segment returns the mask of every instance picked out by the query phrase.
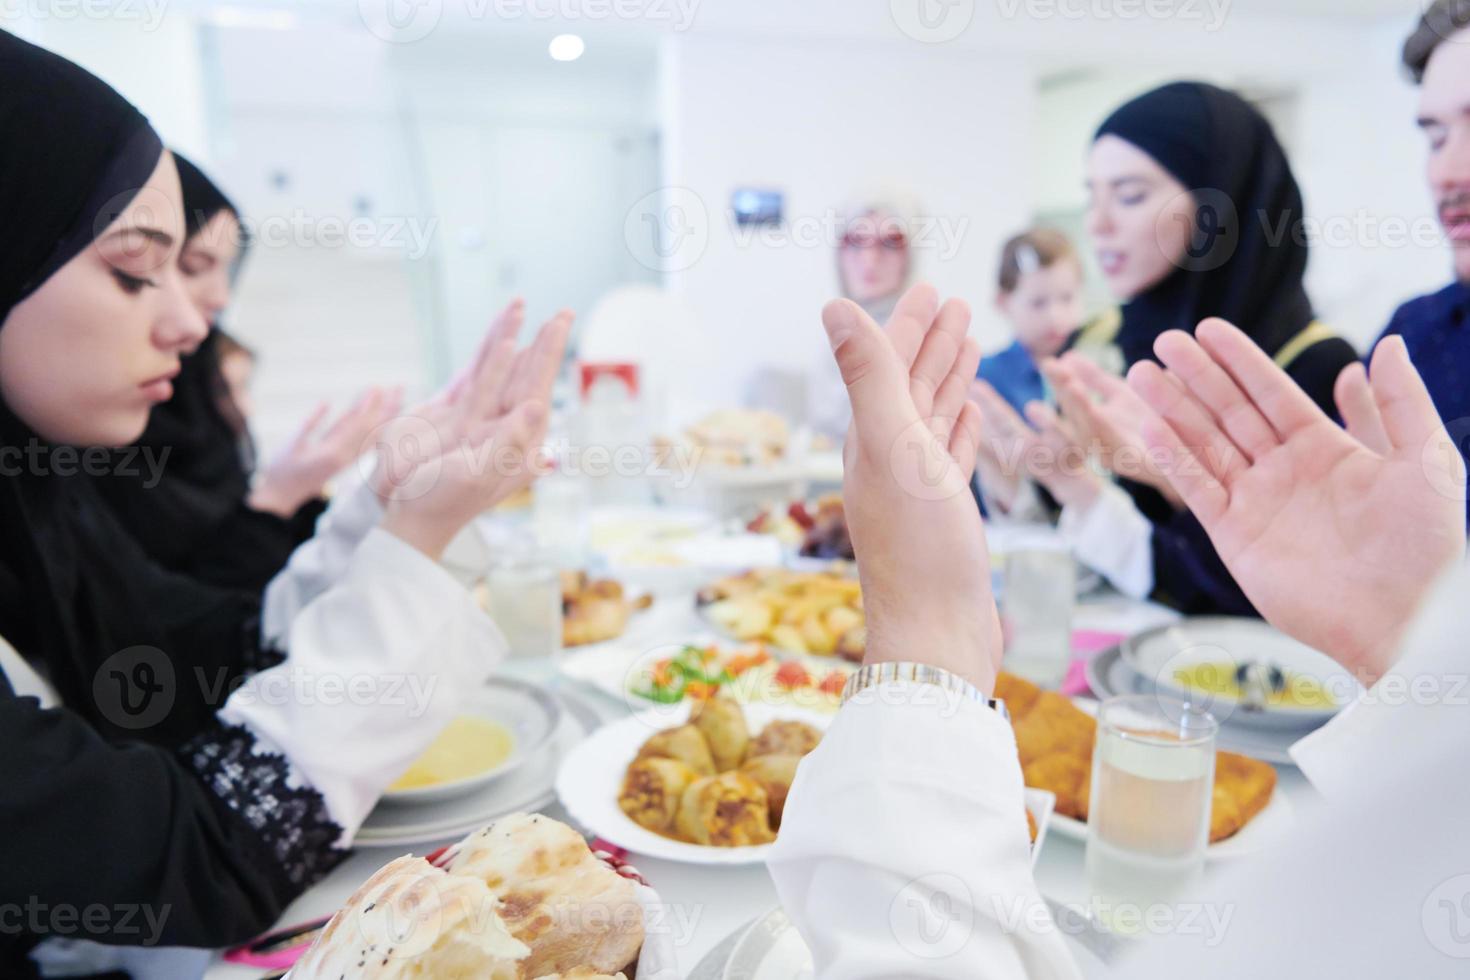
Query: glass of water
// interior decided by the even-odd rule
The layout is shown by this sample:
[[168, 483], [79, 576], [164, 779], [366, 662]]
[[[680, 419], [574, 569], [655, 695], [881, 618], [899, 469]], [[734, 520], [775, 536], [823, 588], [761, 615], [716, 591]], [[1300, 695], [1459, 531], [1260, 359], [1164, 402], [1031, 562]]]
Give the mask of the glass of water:
[[558, 567], [549, 557], [536, 550], [522, 550], [500, 557], [492, 563], [486, 578], [489, 614], [508, 642], [510, 656], [516, 658], [555, 658], [562, 650], [562, 594]]
[[1099, 709], [1090, 795], [1086, 857], [1087, 876], [1094, 918], [1115, 932], [1139, 932], [1154, 906], [1170, 906], [1191, 889], [1203, 869], [1209, 832], [1218, 723], [1201, 707], [1163, 696], [1137, 695], [1109, 698]]
[[590, 489], [585, 480], [559, 472], [545, 476], [533, 485], [532, 529], [537, 546], [560, 568], [577, 568], [587, 563], [591, 532], [591, 504]]
[[1004, 586], [1001, 603], [1007, 636], [1007, 645], [1003, 660], [1004, 669], [1046, 688], [1055, 689], [1061, 685], [1071, 661], [1071, 622], [1076, 590], [1075, 561], [1064, 545], [1038, 543], [1008, 553], [1005, 561]]

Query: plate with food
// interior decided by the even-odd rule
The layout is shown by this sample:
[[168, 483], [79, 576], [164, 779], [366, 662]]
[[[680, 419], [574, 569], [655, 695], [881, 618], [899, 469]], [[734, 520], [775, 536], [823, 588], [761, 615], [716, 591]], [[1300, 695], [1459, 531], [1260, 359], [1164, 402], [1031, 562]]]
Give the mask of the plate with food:
[[511, 679], [493, 678], [468, 698], [463, 711], [453, 719], [423, 754], [385, 790], [381, 801], [391, 804], [420, 804], [449, 800], [477, 792], [494, 781], [510, 774], [536, 755], [548, 744], [558, 726], [561, 710], [554, 698], [532, 685]]
[[561, 672], [637, 709], [723, 694], [745, 704], [758, 703], [788, 705], [831, 714], [839, 707], [841, 692], [855, 666], [832, 658], [782, 657], [760, 642], [740, 644], [702, 637], [648, 649], [629, 646], [574, 653], [563, 658], [559, 666]]
[[[656, 927], [666, 907], [636, 871], [593, 849], [572, 827], [541, 814], [517, 812], [476, 828], [457, 843], [428, 857], [402, 856], [383, 865], [362, 884], [320, 930], [289, 973], [298, 980], [325, 980], [352, 977], [603, 978], [630, 976], [667, 980], [679, 976], [671, 931]], [[364, 969], [364, 952], [372, 952]]]
[[855, 555], [845, 519], [845, 513], [841, 493], [824, 494], [813, 501], [798, 500], [781, 507], [767, 506], [746, 524], [746, 530], [753, 533], [767, 534], [776, 538], [799, 558], [832, 561], [855, 561]]
[[801, 760], [819, 743], [831, 716], [794, 708], [755, 704], [743, 706], [728, 698], [713, 698], [664, 710], [653, 710], [606, 725], [576, 749], [562, 764], [555, 786], [570, 816], [594, 834], [634, 853], [680, 862], [709, 865], [762, 863], [777, 835], [786, 796]]
[[762, 642], [785, 653], [840, 657], [853, 662], [861, 662], [866, 647], [866, 623], [859, 580], [841, 571], [801, 571], [783, 568], [761, 568], [716, 580], [696, 592], [696, 607], [700, 614], [724, 635], [741, 642]]
[[[1026, 786], [1049, 790], [1056, 795], [1055, 827], [1063, 835], [1085, 840], [1091, 787], [1096, 703], [1047, 691], [1011, 674], [999, 674], [995, 695], [1005, 701], [1011, 716]], [[1221, 750], [1217, 754], [1207, 857], [1215, 860], [1253, 853], [1279, 839], [1294, 821], [1287, 797], [1276, 789], [1277, 773], [1270, 764]]]
[[[1217, 747], [1279, 766], [1296, 766], [1290, 753], [1291, 746], [1304, 735], [1301, 729], [1275, 729], [1240, 726], [1227, 721], [1221, 724], [1217, 737]], [[1156, 693], [1158, 687], [1136, 674], [1123, 660], [1120, 648], [1116, 646], [1099, 652], [1086, 662], [1085, 670], [1088, 686], [1098, 700], [1121, 695]]]
[[1133, 672], [1159, 689], [1187, 701], [1204, 704], [1219, 722], [1248, 727], [1303, 730], [1318, 727], [1359, 696], [1363, 688], [1350, 672], [1329, 657], [1289, 637], [1260, 620], [1241, 617], [1198, 617], [1144, 631], [1121, 644], [1122, 659]]
[[564, 648], [590, 645], [615, 639], [623, 635], [633, 614], [647, 609], [654, 603], [651, 595], [630, 596], [621, 583], [609, 578], [594, 578], [583, 570], [561, 571], [562, 602], [563, 606], [562, 641]]
[[552, 737], [539, 751], [527, 754], [526, 762], [462, 795], [409, 805], [381, 801], [368, 816], [354, 838], [354, 847], [413, 847], [445, 841], [510, 812], [542, 808], [555, 800], [555, 774], [562, 760], [601, 723], [597, 713], [575, 697], [560, 695], [554, 699], [563, 710]]

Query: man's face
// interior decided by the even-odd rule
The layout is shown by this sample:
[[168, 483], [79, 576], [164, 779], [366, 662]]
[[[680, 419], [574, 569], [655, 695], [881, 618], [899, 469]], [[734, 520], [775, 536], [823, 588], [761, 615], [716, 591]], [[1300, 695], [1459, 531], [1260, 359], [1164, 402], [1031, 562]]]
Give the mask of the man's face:
[[1421, 86], [1419, 113], [1419, 124], [1429, 143], [1427, 174], [1440, 219], [1452, 247], [1457, 278], [1470, 282], [1470, 28], [1458, 32], [1441, 43], [1429, 60]]

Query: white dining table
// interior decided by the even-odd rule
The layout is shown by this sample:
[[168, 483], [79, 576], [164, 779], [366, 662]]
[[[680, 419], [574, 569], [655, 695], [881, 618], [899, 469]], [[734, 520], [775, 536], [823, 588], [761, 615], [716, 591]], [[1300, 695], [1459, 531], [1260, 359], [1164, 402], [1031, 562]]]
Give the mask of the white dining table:
[[[640, 871], [669, 907], [668, 927], [673, 933], [681, 975], [688, 976], [707, 954], [735, 932], [778, 905], [775, 888], [764, 866], [713, 866], [691, 865], [630, 854], [627, 860]], [[447, 839], [412, 848], [361, 848], [291, 904], [279, 919], [278, 928], [329, 915], [340, 907], [361, 882], [385, 863], [405, 853], [428, 854], [455, 839]], [[1154, 603], [1132, 600], [1109, 591], [1081, 599], [1073, 612], [1073, 629], [1129, 635], [1178, 618], [1176, 613]], [[1052, 831], [1046, 838], [1035, 869], [1041, 894], [1064, 905], [1086, 906], [1084, 843]], [[558, 675], [553, 664], [546, 660], [511, 659], [503, 667], [505, 675], [542, 684], [579, 701], [608, 722], [629, 715], [630, 705]], [[692, 596], [662, 596], [648, 616], [637, 619], [624, 640], [660, 637], [664, 641], [708, 628], [696, 617]], [[205, 975], [208, 980], [256, 980], [272, 972], [223, 963], [216, 956]], [[1278, 788], [1293, 804], [1310, 789], [1295, 768], [1280, 767]], [[572, 822], [558, 803], [543, 809], [551, 817]]]

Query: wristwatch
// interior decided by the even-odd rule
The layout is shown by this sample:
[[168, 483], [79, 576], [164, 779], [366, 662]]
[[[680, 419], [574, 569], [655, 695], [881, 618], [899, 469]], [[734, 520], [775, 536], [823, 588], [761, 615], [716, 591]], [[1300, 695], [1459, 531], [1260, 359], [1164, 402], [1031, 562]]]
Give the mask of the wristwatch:
[[934, 686], [950, 696], [977, 701], [997, 712], [1009, 723], [1010, 719], [1004, 700], [988, 697], [969, 681], [953, 672], [928, 664], [909, 662], [883, 662], [860, 666], [847, 680], [841, 698], [843, 705], [866, 690], [891, 682], [904, 682]]

